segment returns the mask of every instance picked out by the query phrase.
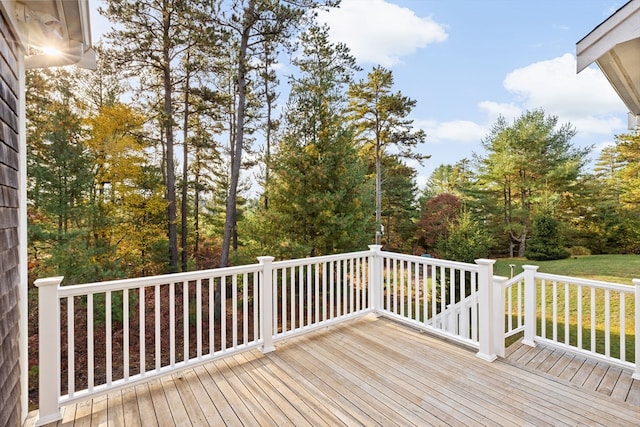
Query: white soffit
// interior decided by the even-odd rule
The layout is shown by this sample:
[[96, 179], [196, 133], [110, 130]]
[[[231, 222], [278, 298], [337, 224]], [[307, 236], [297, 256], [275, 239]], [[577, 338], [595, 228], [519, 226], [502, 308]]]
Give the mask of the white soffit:
[[632, 114], [640, 116], [640, 0], [630, 0], [612, 15], [577, 43], [576, 47], [577, 65], [577, 72], [582, 71], [595, 61]]
[[13, 16], [28, 44], [37, 47], [49, 46], [57, 48], [61, 55], [53, 55], [45, 54], [25, 56], [25, 68], [38, 68], [76, 64], [81, 67], [90, 68], [95, 68], [95, 53], [92, 48], [90, 23], [89, 0], [19, 0], [6, 2], [13, 8]]

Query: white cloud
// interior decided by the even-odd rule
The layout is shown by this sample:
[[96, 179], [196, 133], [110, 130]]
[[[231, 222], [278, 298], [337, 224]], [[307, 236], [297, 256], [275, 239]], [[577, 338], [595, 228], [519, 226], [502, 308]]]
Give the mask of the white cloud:
[[454, 142], [465, 143], [476, 143], [486, 136], [487, 131], [486, 127], [470, 121], [461, 120], [457, 121], [440, 122], [423, 120], [416, 120], [414, 123], [415, 126], [424, 130], [427, 135], [427, 144], [432, 143]]
[[[611, 138], [614, 134], [626, 131], [626, 108], [601, 72], [595, 68], [589, 68], [576, 75], [576, 60], [570, 53], [550, 60], [537, 62], [511, 72], [506, 75], [503, 85], [512, 96], [513, 101], [501, 102], [486, 100], [478, 103], [478, 109], [486, 115], [486, 119], [479, 122], [460, 120], [441, 122], [430, 120], [416, 120], [414, 124], [427, 132], [427, 143], [446, 144], [454, 150], [465, 151], [486, 137], [491, 127], [501, 115], [510, 123], [522, 114], [524, 110], [542, 108], [546, 114], [558, 116], [560, 125], [569, 122], [578, 130], [577, 139], [580, 144], [588, 144], [595, 138]], [[600, 152], [596, 149], [595, 156]]]
[[359, 63], [370, 63], [390, 67], [400, 62], [402, 57], [414, 53], [418, 48], [423, 48], [432, 43], [446, 41], [447, 35], [444, 26], [436, 22], [429, 17], [418, 17], [412, 10], [381, 0], [343, 0], [339, 8], [319, 13], [319, 21], [327, 23], [330, 27], [330, 36], [332, 41], [346, 44]]
[[479, 109], [487, 113], [489, 123], [495, 123], [499, 116], [503, 117], [509, 122], [518, 117], [522, 114], [522, 108], [517, 105], [513, 103], [499, 103], [492, 101], [483, 101], [478, 104]]
[[556, 115], [561, 123], [570, 122], [581, 132], [601, 134], [610, 134], [617, 128], [625, 125], [619, 117], [626, 112], [626, 108], [602, 73], [596, 68], [588, 68], [576, 75], [576, 58], [569, 53], [560, 57], [531, 64], [525, 67], [514, 70], [504, 78], [504, 88], [514, 94], [526, 109], [542, 108], [546, 114]]
[[617, 133], [626, 132], [626, 123], [619, 117], [612, 115], [608, 115], [600, 117], [596, 116], [577, 117], [567, 120], [578, 130], [579, 134], [586, 134], [591, 135], [595, 134], [602, 135], [613, 135]]

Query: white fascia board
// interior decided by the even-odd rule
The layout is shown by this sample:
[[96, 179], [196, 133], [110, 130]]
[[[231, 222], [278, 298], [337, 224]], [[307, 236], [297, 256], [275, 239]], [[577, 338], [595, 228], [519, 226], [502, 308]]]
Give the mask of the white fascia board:
[[577, 72], [580, 72], [616, 46], [617, 44], [640, 37], [640, 0], [631, 0], [619, 9], [605, 21], [598, 26], [576, 44]]

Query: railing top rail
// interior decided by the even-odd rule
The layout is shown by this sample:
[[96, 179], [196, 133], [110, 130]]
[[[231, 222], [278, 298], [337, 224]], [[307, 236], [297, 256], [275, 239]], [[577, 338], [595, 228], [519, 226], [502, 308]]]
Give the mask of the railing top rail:
[[370, 251], [360, 251], [358, 252], [353, 252], [342, 254], [326, 255], [315, 257], [310, 257], [298, 259], [277, 261], [272, 263], [273, 269], [280, 268], [291, 267], [310, 264], [314, 264], [333, 261], [345, 259], [351, 259], [353, 258], [370, 256], [373, 253]]
[[59, 296], [64, 297], [84, 295], [91, 293], [95, 293], [128, 289], [132, 289], [160, 284], [165, 284], [186, 282], [201, 279], [209, 279], [237, 274], [257, 272], [262, 270], [262, 266], [258, 264], [247, 265], [196, 271], [152, 276], [128, 279], [120, 279], [116, 280], [82, 284], [61, 286], [59, 290]]
[[500, 280], [504, 281], [503, 286], [506, 289], [522, 281], [523, 280], [525, 275], [524, 272], [522, 272], [510, 278], [509, 278], [502, 276], [494, 276], [494, 280]]
[[381, 251], [379, 254], [387, 258], [400, 260], [414, 262], [419, 262], [432, 265], [454, 268], [468, 271], [477, 272], [479, 267], [475, 264], [472, 264], [455, 261], [444, 260], [436, 258], [429, 258], [413, 255], [409, 255], [385, 251]]
[[631, 293], [635, 292], [635, 288], [633, 286], [629, 285], [607, 282], [588, 279], [585, 279], [568, 276], [535, 272], [535, 278], [579, 285], [597, 288], [607, 289], [627, 293]]

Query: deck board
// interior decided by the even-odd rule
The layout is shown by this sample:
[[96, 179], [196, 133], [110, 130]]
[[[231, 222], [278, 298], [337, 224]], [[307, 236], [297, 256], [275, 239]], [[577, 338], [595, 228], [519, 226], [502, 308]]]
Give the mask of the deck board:
[[571, 380], [571, 382], [577, 385], [582, 387], [587, 379], [591, 374], [597, 363], [595, 360], [587, 359], [583, 364], [578, 372], [574, 376]]
[[[276, 343], [276, 350], [265, 355], [256, 350], [230, 356], [100, 397], [67, 406], [62, 421], [56, 425], [137, 425], [252, 426], [257, 425], [324, 426], [453, 425], [630, 425], [640, 420], [640, 407], [633, 405], [640, 393], [640, 382], [631, 379], [629, 373], [621, 369], [603, 366], [548, 348], [530, 348], [519, 344], [509, 349], [507, 358], [488, 363], [475, 356], [475, 351], [453, 344], [386, 319], [368, 316]], [[578, 377], [592, 389], [581, 388], [573, 382]]]
[[250, 410], [242, 399], [241, 394], [238, 393], [219, 368], [219, 361], [204, 365], [212, 379], [219, 388], [224, 400], [219, 403], [222, 405], [227, 404], [235, 413], [241, 425], [258, 425], [258, 422]]
[[612, 391], [611, 396], [615, 399], [619, 400], [626, 401], [629, 394], [630, 388], [634, 381], [630, 375], [627, 375], [622, 371]]
[[[167, 402], [159, 379], [155, 379], [147, 383], [135, 386], [138, 407], [140, 412], [140, 418], [143, 427], [147, 426], [151, 427], [160, 425], [158, 420], [171, 420], [171, 413]], [[154, 400], [157, 402], [154, 408]]]
[[550, 353], [544, 360], [544, 361], [537, 366], [533, 366], [533, 368], [538, 370], [542, 372], [547, 372], [559, 361], [562, 356], [561, 352], [556, 351], [550, 348]]
[[[575, 355], [558, 348], [553, 348], [543, 344], [539, 344], [534, 348], [529, 347], [520, 343], [516, 343], [510, 349], [506, 360], [515, 365], [520, 365], [533, 371], [540, 372], [550, 376], [555, 377], [586, 390], [611, 397], [615, 400], [622, 401], [635, 406], [640, 406], [640, 381], [632, 378], [633, 371], [624, 369], [580, 355]], [[536, 358], [545, 356], [535, 356], [528, 364], [522, 364], [523, 359], [518, 355], [529, 354], [533, 352], [547, 355], [543, 363], [536, 365], [534, 362]], [[519, 347], [527, 347], [526, 351]]]
[[[277, 357], [269, 357], [271, 362], [269, 369], [280, 378], [285, 378], [289, 381], [297, 382], [294, 377], [288, 378], [290, 374], [296, 374], [301, 387], [297, 390], [306, 402], [312, 402], [315, 407], [322, 405], [315, 396], [311, 396], [307, 390], [315, 389], [326, 398], [324, 405], [329, 409], [337, 408], [363, 425], [387, 425], [393, 421], [395, 415], [393, 411], [388, 411], [386, 407], [373, 407], [360, 396], [356, 391], [345, 386], [339, 379], [338, 375], [330, 370], [316, 359], [309, 358], [305, 353], [299, 354], [291, 352], [280, 352]], [[294, 372], [287, 371], [290, 366]], [[372, 414], [376, 414], [376, 419], [372, 418]], [[344, 415], [339, 418], [344, 419]]]
[[110, 393], [107, 396], [107, 419], [111, 419], [113, 424], [121, 425], [125, 425], [124, 416], [124, 407], [122, 399], [122, 394], [120, 390], [116, 392]]
[[224, 422], [214, 403], [209, 397], [207, 391], [200, 380], [195, 370], [189, 370], [184, 372], [183, 377], [190, 389], [190, 392], [193, 396], [205, 420], [212, 424], [222, 425]]
[[[446, 422], [472, 422], [473, 420], [466, 415], [465, 411], [469, 405], [478, 410], [482, 408], [472, 400], [468, 400], [465, 405], [461, 405], [455, 401], [460, 397], [451, 392], [446, 399], [438, 399], [435, 395], [436, 388], [435, 383], [435, 374], [425, 369], [422, 374], [402, 384], [410, 392], [417, 396], [420, 404], [433, 417]], [[379, 369], [395, 378], [411, 378], [415, 371], [406, 367], [407, 359], [402, 351], [397, 352], [389, 351], [375, 351], [376, 348], [383, 349], [382, 344], [374, 338], [376, 337], [351, 335], [352, 341], [359, 346], [342, 347], [346, 350], [358, 351], [360, 349], [367, 356], [366, 360]], [[391, 364], [387, 363], [390, 360], [398, 361]], [[385, 357], [379, 358], [381, 352]], [[371, 339], [372, 343], [366, 342]]]
[[224, 424], [231, 425], [236, 425], [240, 424], [240, 420], [234, 410], [228, 403], [225, 397], [215, 381], [213, 379], [206, 368], [202, 366], [198, 366], [193, 370], [195, 374], [204, 388], [210, 401], [214, 404]]
[[122, 400], [121, 401], [123, 405], [123, 413], [124, 425], [134, 427], [138, 427], [142, 425], [138, 405], [135, 388], [131, 387], [125, 389], [121, 391]]
[[628, 395], [626, 399], [626, 402], [634, 404], [640, 406], [640, 381], [638, 380], [633, 380], [633, 382], [630, 388]]

